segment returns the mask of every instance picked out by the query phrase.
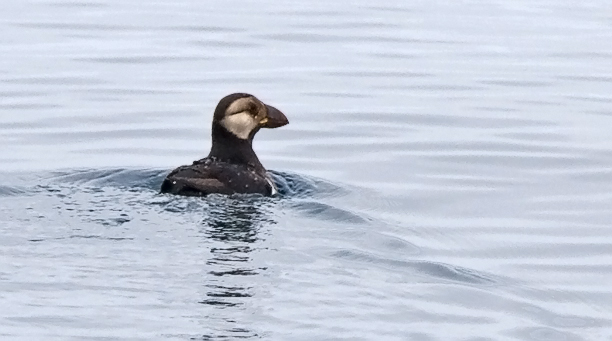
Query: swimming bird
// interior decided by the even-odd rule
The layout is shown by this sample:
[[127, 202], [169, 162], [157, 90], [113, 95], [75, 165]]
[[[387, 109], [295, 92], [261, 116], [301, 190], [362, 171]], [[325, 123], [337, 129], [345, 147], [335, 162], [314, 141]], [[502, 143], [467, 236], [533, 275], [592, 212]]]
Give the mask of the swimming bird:
[[214, 112], [212, 124], [212, 145], [209, 155], [188, 165], [179, 167], [170, 172], [161, 185], [161, 192], [189, 196], [203, 196], [215, 193], [223, 194], [250, 193], [258, 193], [264, 195], [273, 195], [277, 193], [277, 189], [264, 167], [259, 160], [252, 147], [253, 138], [260, 128], [276, 128], [289, 124], [288, 120], [284, 114], [274, 107], [263, 103], [253, 95], [242, 93], [235, 93], [222, 98], [219, 102]]

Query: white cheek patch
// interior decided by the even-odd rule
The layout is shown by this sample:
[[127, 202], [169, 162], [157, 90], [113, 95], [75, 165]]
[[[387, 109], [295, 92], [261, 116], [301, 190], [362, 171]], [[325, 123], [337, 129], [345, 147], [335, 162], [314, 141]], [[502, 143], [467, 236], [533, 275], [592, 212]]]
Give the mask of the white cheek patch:
[[245, 111], [225, 117], [221, 122], [224, 127], [239, 138], [243, 139], [247, 139], [252, 131], [258, 126], [258, 122], [246, 111]]

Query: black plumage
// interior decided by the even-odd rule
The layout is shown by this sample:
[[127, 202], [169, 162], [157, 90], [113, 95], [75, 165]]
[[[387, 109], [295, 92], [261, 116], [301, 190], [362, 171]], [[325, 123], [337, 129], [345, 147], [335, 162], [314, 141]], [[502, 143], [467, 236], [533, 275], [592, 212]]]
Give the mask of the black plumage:
[[164, 180], [161, 187], [161, 192], [189, 196], [202, 196], [214, 193], [224, 194], [247, 193], [257, 193], [265, 195], [272, 195], [276, 193], [276, 188], [251, 146], [254, 136], [261, 127], [268, 128], [275, 128], [288, 124], [287, 118], [279, 110], [260, 101], [252, 95], [241, 93], [227, 95], [218, 104], [213, 115], [212, 132], [212, 147], [208, 156], [189, 165], [176, 168]]

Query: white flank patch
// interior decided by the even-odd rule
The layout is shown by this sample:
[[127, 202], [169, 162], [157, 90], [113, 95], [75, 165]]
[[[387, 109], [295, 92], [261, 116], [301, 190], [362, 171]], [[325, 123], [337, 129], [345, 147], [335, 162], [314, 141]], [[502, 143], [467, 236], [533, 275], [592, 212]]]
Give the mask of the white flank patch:
[[248, 111], [244, 111], [239, 113], [227, 116], [221, 121], [221, 124], [229, 131], [235, 135], [239, 138], [243, 139], [247, 139], [250, 134], [258, 125], [258, 123], [252, 115], [250, 115]]
[[269, 179], [266, 175], [266, 179], [269, 184], [270, 184], [271, 188], [271, 195], [273, 196], [277, 194], [278, 193], [277, 189], [275, 185], [272, 181], [273, 180]]

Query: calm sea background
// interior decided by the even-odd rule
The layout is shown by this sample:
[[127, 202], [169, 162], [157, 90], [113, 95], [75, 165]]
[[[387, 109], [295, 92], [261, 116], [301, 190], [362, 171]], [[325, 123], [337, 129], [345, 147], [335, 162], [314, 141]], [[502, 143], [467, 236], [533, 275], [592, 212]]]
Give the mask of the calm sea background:
[[[568, 1], [539, 0], [441, 1], [260, 1], [10, 0], [3, 3], [0, 24], [0, 340], [612, 340], [612, 2], [604, 0]], [[217, 100], [232, 92], [249, 92], [284, 111], [291, 125], [258, 133], [254, 147], [264, 165], [274, 173], [283, 194], [277, 198], [213, 196], [204, 200], [159, 195], [160, 182], [170, 169], [205, 156], [210, 148], [210, 123]]]

